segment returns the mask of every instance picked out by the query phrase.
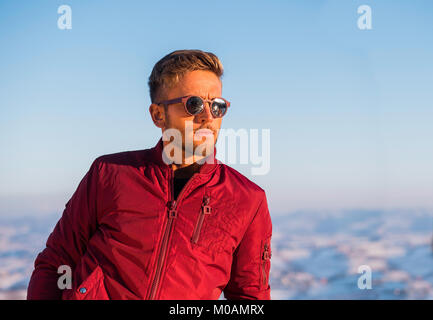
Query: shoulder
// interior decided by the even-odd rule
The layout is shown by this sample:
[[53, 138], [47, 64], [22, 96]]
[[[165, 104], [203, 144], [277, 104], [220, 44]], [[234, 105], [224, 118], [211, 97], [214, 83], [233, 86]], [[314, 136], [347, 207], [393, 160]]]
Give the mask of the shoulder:
[[127, 169], [137, 169], [145, 167], [150, 161], [150, 156], [149, 149], [139, 150], [125, 151], [108, 154], [101, 155], [96, 158], [93, 162], [91, 166], [91, 170], [96, 170], [103, 173]]
[[233, 186], [236, 192], [244, 192], [250, 196], [255, 196], [253, 197], [261, 199], [265, 198], [265, 191], [258, 185], [252, 181], [244, 175], [235, 169], [225, 164], [221, 164], [221, 175], [225, 176], [230, 182]]
[[94, 160], [99, 163], [107, 164], [124, 165], [134, 165], [142, 163], [146, 158], [147, 149], [143, 150], [124, 151], [109, 154], [101, 155]]

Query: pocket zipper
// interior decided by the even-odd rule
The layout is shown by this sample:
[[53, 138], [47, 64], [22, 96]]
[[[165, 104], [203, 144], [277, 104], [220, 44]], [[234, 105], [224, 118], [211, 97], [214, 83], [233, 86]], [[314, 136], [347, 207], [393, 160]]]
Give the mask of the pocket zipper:
[[211, 212], [211, 207], [209, 206], [210, 198], [209, 196], [205, 196], [203, 199], [202, 206], [201, 204], [201, 209], [198, 220], [191, 239], [191, 242], [195, 244], [197, 243], [199, 238], [201, 229], [204, 221], [205, 216], [210, 214]]
[[267, 243], [264, 244], [264, 249], [262, 257], [263, 262], [262, 263], [262, 267], [263, 283], [264, 287], [267, 283], [266, 268], [267, 261], [272, 257], [270, 256], [272, 255], [269, 249], [269, 247]]

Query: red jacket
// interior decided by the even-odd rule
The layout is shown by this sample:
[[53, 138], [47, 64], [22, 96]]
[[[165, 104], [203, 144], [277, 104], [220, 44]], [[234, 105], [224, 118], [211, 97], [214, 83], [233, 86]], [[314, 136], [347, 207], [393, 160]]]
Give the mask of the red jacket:
[[[211, 157], [215, 160], [214, 164], [204, 163], [188, 182], [174, 202], [172, 193], [173, 170], [162, 161], [162, 139], [151, 149], [124, 152], [100, 156], [93, 163], [64, 209], [63, 215], [48, 238], [45, 249], [37, 256], [28, 289], [27, 299], [218, 299], [223, 291], [225, 299], [270, 299], [270, 287], [268, 283], [270, 266], [272, 225], [265, 193], [262, 189], [235, 170], [215, 159], [215, 151]], [[69, 265], [72, 271], [72, 289], [59, 289], [57, 282], [62, 273], [57, 273], [60, 265]]]

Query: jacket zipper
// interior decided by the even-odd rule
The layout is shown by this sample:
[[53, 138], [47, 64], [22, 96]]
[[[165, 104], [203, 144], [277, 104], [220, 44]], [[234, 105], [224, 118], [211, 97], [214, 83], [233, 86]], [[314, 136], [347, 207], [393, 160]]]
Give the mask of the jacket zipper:
[[265, 243], [264, 246], [264, 250], [262, 258], [263, 261], [262, 264], [263, 284], [265, 286], [267, 283], [266, 269], [266, 265], [267, 261], [271, 258], [271, 254], [269, 251], [269, 247], [267, 243]]
[[174, 198], [173, 173], [170, 169], [170, 178], [169, 176], [171, 189], [169, 193], [170, 198], [167, 204], [169, 208], [168, 213], [168, 220], [164, 232], [160, 251], [158, 256], [156, 270], [155, 275], [153, 279], [148, 299], [153, 301], [158, 288], [163, 266], [165, 261], [168, 244], [169, 240], [172, 230], [173, 223], [177, 216], [177, 207], [183, 194], [187, 187], [191, 182], [196, 175], [195, 173], [189, 180], [183, 188], [178, 196], [177, 201]]
[[200, 234], [201, 229], [204, 221], [205, 216], [210, 214], [211, 212], [211, 207], [209, 206], [210, 198], [209, 196], [205, 196], [203, 199], [202, 206], [201, 204], [201, 209], [198, 220], [191, 239], [192, 243], [196, 244], [198, 241]]

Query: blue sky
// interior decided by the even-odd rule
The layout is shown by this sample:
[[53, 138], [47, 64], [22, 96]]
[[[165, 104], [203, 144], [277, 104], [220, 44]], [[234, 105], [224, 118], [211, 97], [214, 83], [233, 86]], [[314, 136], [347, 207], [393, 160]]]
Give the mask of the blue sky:
[[[232, 107], [223, 122], [223, 128], [271, 129], [271, 171], [265, 176], [251, 176], [248, 164], [233, 166], [266, 190], [271, 213], [275, 215], [302, 209], [332, 210], [346, 208], [433, 208], [433, 111], [433, 3], [429, 1], [364, 0], [360, 1], [163, 1], [2, 1], [0, 7], [0, 215], [43, 214], [61, 211], [94, 159], [101, 154], [152, 147], [160, 136], [160, 131], [152, 124], [147, 110], [150, 103], [146, 81], [153, 66], [162, 56], [176, 49], [200, 49], [217, 53], [225, 68], [223, 96], [232, 102]], [[62, 3], [72, 7], [72, 30], [59, 30], [57, 9]], [[364, 4], [372, 7], [372, 30], [359, 30], [357, 7]]]

